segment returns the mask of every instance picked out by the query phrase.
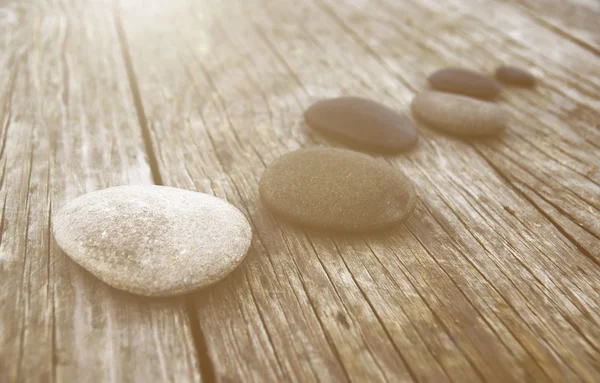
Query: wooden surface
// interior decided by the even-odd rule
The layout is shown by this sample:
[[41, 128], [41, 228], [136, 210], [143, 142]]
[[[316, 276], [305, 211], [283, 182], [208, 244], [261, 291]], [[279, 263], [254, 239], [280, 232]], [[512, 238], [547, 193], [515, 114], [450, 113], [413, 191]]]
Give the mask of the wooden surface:
[[[600, 380], [600, 30], [600, 4], [595, 0], [530, 0], [526, 1], [424, 0], [232, 0], [0, 1], [0, 382], [380, 382], [596, 382]], [[420, 199], [415, 213], [401, 226], [377, 235], [341, 236], [293, 227], [269, 213], [259, 202], [256, 186], [265, 166], [282, 154], [303, 147], [340, 146], [306, 127], [301, 112], [317, 98], [359, 94], [407, 111], [413, 96], [426, 86], [427, 74], [446, 65], [459, 65], [489, 73], [501, 62], [527, 67], [540, 79], [536, 90], [506, 89], [500, 101], [512, 114], [509, 130], [498, 138], [462, 141], [419, 126], [419, 144], [410, 152], [378, 158], [404, 170], [415, 183]], [[254, 230], [253, 247], [243, 264], [226, 279], [211, 288], [187, 296], [165, 299], [141, 298], [110, 288], [70, 261], [51, 238], [52, 214], [66, 202], [85, 192], [116, 185], [155, 183], [205, 192], [225, 198], [248, 215]]]

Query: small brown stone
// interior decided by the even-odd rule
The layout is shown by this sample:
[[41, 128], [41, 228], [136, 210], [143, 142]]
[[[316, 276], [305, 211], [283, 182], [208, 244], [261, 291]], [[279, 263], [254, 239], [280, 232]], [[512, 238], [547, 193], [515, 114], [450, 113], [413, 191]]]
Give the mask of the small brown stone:
[[365, 148], [380, 151], [397, 151], [406, 149], [414, 144], [417, 139], [417, 132], [413, 123], [409, 118], [393, 109], [372, 100], [358, 97], [341, 97], [314, 102], [305, 112], [304, 117], [310, 126], [326, 133], [332, 134], [339, 138], [349, 141], [354, 145], [364, 146]]
[[415, 116], [429, 126], [449, 133], [461, 135], [480, 136], [495, 134], [505, 129], [508, 117], [507, 113], [501, 106], [494, 103], [478, 100], [468, 97], [447, 93], [427, 91], [417, 95], [412, 101], [412, 109]]
[[321, 228], [354, 232], [367, 231], [385, 228], [401, 221], [412, 211], [416, 201], [416, 195], [411, 181], [400, 171], [383, 162], [363, 154], [347, 150], [325, 148], [301, 149], [284, 155], [268, 166], [261, 178], [259, 185], [260, 196], [265, 205], [278, 214], [296, 223]]
[[502, 89], [501, 84], [494, 80], [478, 73], [470, 70], [459, 68], [444, 68], [433, 73], [429, 78], [429, 82], [432, 87], [437, 90], [450, 93], [454, 93], [480, 99], [489, 100], [496, 98], [500, 93]]
[[536, 80], [534, 76], [529, 72], [523, 69], [517, 67], [504, 65], [497, 68], [495, 75], [498, 80], [504, 83], [516, 86], [531, 87], [535, 85]]

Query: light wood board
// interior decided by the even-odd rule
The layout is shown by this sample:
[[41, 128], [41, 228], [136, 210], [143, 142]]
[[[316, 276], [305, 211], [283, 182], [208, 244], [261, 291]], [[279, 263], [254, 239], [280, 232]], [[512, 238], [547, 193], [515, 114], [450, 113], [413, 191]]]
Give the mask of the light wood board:
[[[600, 12], [594, 1], [354, 0], [292, 1], [288, 0], [67, 1], [4, 3], [0, 15], [2, 152], [0, 157], [2, 210], [0, 256], [0, 376], [9, 381], [65, 381], [380, 382], [596, 382], [600, 373], [600, 68], [598, 27], [589, 19]], [[318, 98], [359, 94], [408, 112], [413, 95], [427, 88], [427, 74], [445, 66], [462, 66], [490, 74], [501, 62], [529, 68], [540, 81], [535, 89], [506, 88], [499, 101], [511, 114], [509, 129], [499, 137], [469, 140], [446, 136], [419, 124], [420, 140], [413, 150], [395, 155], [371, 155], [404, 171], [415, 182], [420, 199], [416, 210], [403, 225], [379, 234], [347, 236], [294, 227], [268, 212], [258, 199], [257, 184], [266, 166], [282, 154], [304, 147], [343, 145], [319, 135], [304, 123], [301, 112]], [[187, 297], [157, 300], [138, 298], [107, 287], [69, 260], [49, 237], [52, 212], [76, 195], [108, 186], [132, 183], [169, 185], [213, 194], [228, 200], [248, 216], [254, 231], [253, 245], [244, 263], [222, 282]]]

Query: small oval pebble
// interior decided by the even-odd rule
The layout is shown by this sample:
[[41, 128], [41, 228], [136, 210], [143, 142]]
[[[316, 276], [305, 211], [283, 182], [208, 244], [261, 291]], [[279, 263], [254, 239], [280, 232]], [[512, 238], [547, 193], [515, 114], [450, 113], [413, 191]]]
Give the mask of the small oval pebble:
[[72, 259], [97, 277], [111, 286], [134, 293], [149, 296], [162, 296], [184, 293], [217, 282], [233, 270], [242, 260], [249, 248], [251, 240], [251, 228], [244, 215], [236, 208], [227, 202], [207, 194], [163, 186], [121, 186], [101, 190], [86, 194], [71, 201], [53, 218], [53, 232], [57, 243]]
[[300, 150], [284, 155], [268, 166], [259, 183], [259, 190], [262, 201], [271, 209], [286, 218], [297, 223], [321, 228], [356, 232], [373, 230], [387, 227], [400, 221], [414, 208], [416, 197], [412, 183], [403, 173], [384, 162], [360, 153], [341, 149], [316, 148]]
[[309, 125], [314, 128], [350, 141], [355, 144], [361, 144], [368, 148], [383, 151], [396, 151], [405, 149], [413, 145], [417, 139], [417, 131], [412, 121], [404, 115], [384, 105], [369, 99], [357, 97], [341, 97], [332, 99], [321, 100], [313, 104], [304, 112], [304, 116]]
[[446, 68], [437, 71], [430, 75], [429, 80], [430, 85], [435, 89], [446, 92], [459, 94], [480, 99], [494, 99], [499, 95], [502, 89], [501, 84], [494, 80], [476, 72], [470, 70], [459, 68]]
[[535, 77], [529, 72], [523, 69], [517, 67], [504, 65], [499, 67], [498, 67], [495, 74], [497, 79], [507, 84], [519, 86], [530, 87], [535, 85]]
[[417, 118], [430, 126], [450, 133], [463, 135], [480, 136], [494, 134], [506, 128], [508, 116], [506, 112], [500, 105], [463, 96], [439, 92], [426, 91], [417, 95], [412, 102], [412, 110]]

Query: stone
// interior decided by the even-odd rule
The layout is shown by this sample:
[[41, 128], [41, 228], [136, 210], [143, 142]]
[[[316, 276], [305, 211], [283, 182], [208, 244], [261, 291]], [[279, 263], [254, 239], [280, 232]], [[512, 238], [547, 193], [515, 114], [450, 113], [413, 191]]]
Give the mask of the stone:
[[346, 141], [355, 146], [362, 146], [368, 149], [385, 152], [390, 151], [400, 151], [409, 148], [416, 142], [418, 135], [414, 124], [408, 117], [387, 106], [369, 99], [357, 97], [340, 97], [314, 102], [304, 113], [304, 117], [311, 127]]
[[496, 69], [495, 75], [498, 80], [502, 82], [510, 85], [526, 87], [533, 87], [536, 81], [535, 77], [529, 72], [523, 69], [516, 67], [512, 66], [502, 65]]
[[414, 98], [412, 104], [412, 110], [417, 119], [434, 128], [453, 134], [475, 136], [482, 136], [495, 134], [506, 128], [508, 118], [508, 114], [501, 106], [494, 103], [478, 100], [464, 96], [441, 92], [425, 91]]
[[502, 89], [501, 84], [494, 80], [476, 72], [470, 70], [459, 68], [454, 68], [450, 67], [439, 70], [430, 75], [429, 80], [431, 87], [437, 90], [450, 93], [454, 93], [479, 99], [490, 100], [496, 98], [500, 93]]
[[412, 182], [399, 170], [392, 167], [385, 162], [357, 152], [342, 149], [320, 148], [299, 150], [282, 156], [267, 167], [260, 180], [259, 191], [261, 199], [266, 206], [279, 215], [298, 224], [339, 231], [358, 232], [371, 231], [385, 228], [400, 222], [412, 211], [416, 202], [416, 195]]
[[149, 296], [165, 296], [185, 293], [214, 283], [225, 277], [242, 261], [250, 246], [252, 233], [250, 225], [243, 214], [228, 202], [207, 194], [163, 186], [119, 186], [88, 193], [69, 202], [53, 218], [53, 234], [58, 245], [73, 260], [101, 280], [116, 288], [137, 294]]

